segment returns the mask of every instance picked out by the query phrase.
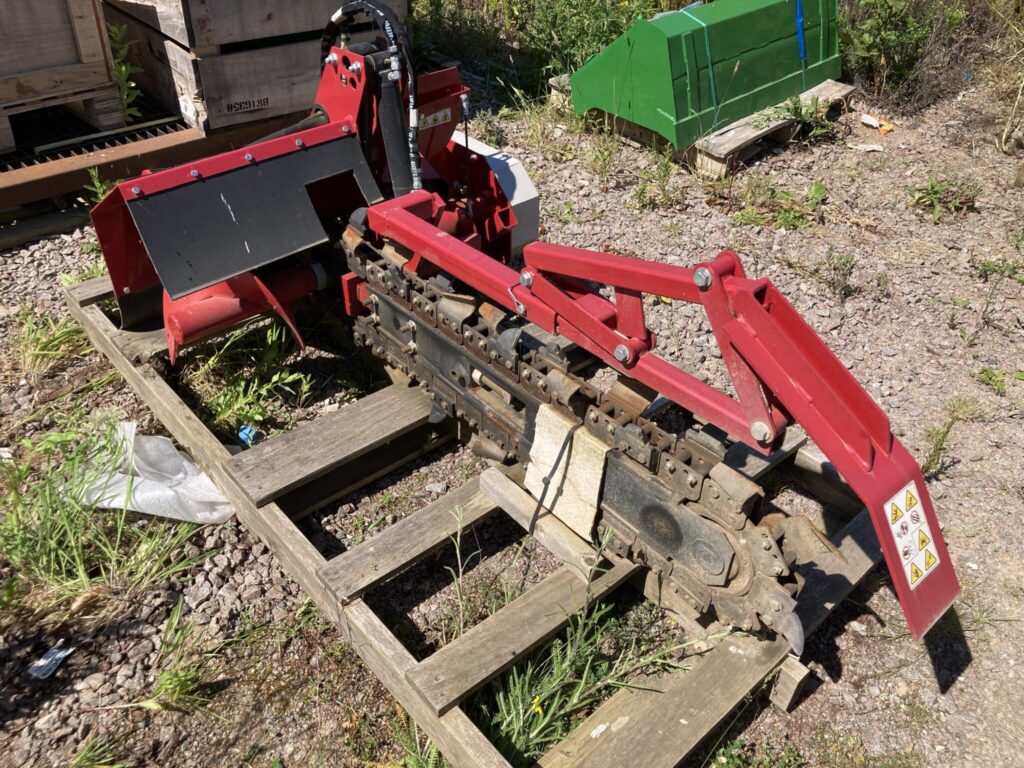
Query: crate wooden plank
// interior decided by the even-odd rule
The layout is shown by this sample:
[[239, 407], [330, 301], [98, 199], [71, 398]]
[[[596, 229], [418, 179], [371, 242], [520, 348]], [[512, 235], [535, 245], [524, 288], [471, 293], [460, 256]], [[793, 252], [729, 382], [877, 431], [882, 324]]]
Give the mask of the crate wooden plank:
[[630, 577], [640, 566], [622, 559], [588, 584], [581, 583], [577, 571], [565, 565], [519, 597], [408, 671], [405, 676], [438, 714], [442, 714], [563, 629], [575, 615], [587, 605], [604, 597]]
[[[648, 683], [645, 689], [618, 693], [600, 707], [565, 740], [548, 752], [538, 763], [545, 768], [605, 768], [673, 768], [790, 654], [789, 644], [782, 638], [769, 641], [750, 636], [727, 638], [689, 671]], [[808, 579], [798, 598], [798, 613], [808, 636], [882, 558], [867, 509], [862, 511], [834, 540], [842, 556], [826, 555], [812, 568], [803, 568]]]
[[432, 400], [421, 389], [400, 385], [393, 385], [258, 445], [233, 457], [226, 468], [257, 507], [277, 499], [288, 492], [402, 436], [413, 429], [426, 423], [432, 407]]
[[461, 529], [467, 530], [496, 511], [498, 507], [494, 501], [480, 490], [478, 478], [473, 480], [397, 522], [350, 550], [332, 559], [317, 572], [321, 580], [344, 604], [368, 590], [402, 571], [444, 544]]
[[65, 290], [68, 300], [79, 307], [87, 307], [113, 297], [113, 288], [108, 274], [102, 275], [68, 287]]
[[[111, 5], [160, 32], [183, 47], [204, 49], [230, 44], [321, 30], [338, 7], [340, 0], [290, 0], [286, 7], [278, 0], [105, 0]], [[408, 0], [389, 0], [384, 4], [395, 10], [400, 21], [406, 17], [408, 10]]]
[[97, 86], [110, 83], [112, 79], [110, 47], [102, 22], [102, 13], [99, 0], [34, 0], [30, 2], [7, 2], [0, 16], [0, 39], [5, 43], [0, 49], [0, 108], [7, 102], [69, 89]]

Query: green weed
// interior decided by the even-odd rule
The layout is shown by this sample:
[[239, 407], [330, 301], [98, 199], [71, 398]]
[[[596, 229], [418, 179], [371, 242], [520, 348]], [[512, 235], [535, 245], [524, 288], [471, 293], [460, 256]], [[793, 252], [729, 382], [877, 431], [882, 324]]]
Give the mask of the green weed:
[[945, 214], [957, 214], [977, 210], [976, 201], [981, 189], [980, 185], [974, 180], [969, 178], [953, 179], [941, 179], [929, 173], [926, 185], [909, 189], [909, 204], [913, 207], [929, 212], [933, 222], [938, 223]]
[[72, 611], [80, 611], [111, 596], [128, 596], [167, 579], [194, 564], [181, 551], [196, 526], [149, 518], [136, 524], [125, 509], [98, 510], [86, 489], [102, 481], [122, 461], [122, 446], [114, 431], [115, 415], [107, 411], [90, 421], [71, 416], [59, 421], [59, 430], [20, 442], [18, 458], [0, 464], [0, 478], [3, 482], [3, 514], [0, 518], [0, 559], [25, 583], [30, 603], [48, 608], [71, 603]]
[[1024, 285], [1024, 262], [1019, 260], [999, 259], [982, 259], [971, 262], [976, 276], [986, 282], [993, 277], [1010, 279]]
[[232, 436], [240, 424], [280, 426], [289, 423], [286, 406], [301, 407], [310, 391], [308, 375], [287, 368], [287, 360], [294, 350], [294, 342], [289, 331], [281, 321], [275, 320], [265, 324], [257, 323], [236, 331], [224, 341], [207, 343], [193, 351], [181, 373], [181, 382], [194, 393], [214, 429]]
[[89, 183], [83, 187], [88, 194], [89, 199], [92, 204], [97, 204], [102, 201], [111, 190], [121, 182], [121, 180], [107, 180], [102, 178], [98, 167], [91, 167], [88, 169]]
[[450, 768], [450, 764], [441, 756], [436, 746], [420, 732], [414, 720], [399, 708], [390, 722], [392, 734], [396, 743], [402, 752], [402, 756], [396, 768]]
[[[103, 259], [98, 259], [84, 268], [73, 273], [61, 273], [58, 277], [58, 281], [62, 287], [69, 287], [93, 279], [101, 277], [107, 274], [107, 269]], [[85, 245], [96, 245], [91, 243]]]
[[162, 637], [159, 663], [160, 669], [149, 699], [126, 706], [158, 711], [172, 711], [189, 714], [206, 710], [210, 700], [208, 689], [212, 678], [211, 667], [212, 655], [200, 652], [192, 639], [194, 624], [190, 621], [183, 622], [181, 618], [183, 602], [180, 597], [167, 619]]
[[792, 129], [791, 142], [806, 145], [825, 140], [835, 141], [842, 138], [843, 132], [839, 124], [828, 119], [831, 103], [820, 100], [817, 96], [804, 100], [795, 95], [783, 104], [771, 107], [761, 111], [755, 118], [753, 123], [755, 128], [762, 128], [773, 122], [784, 120], [792, 120]]
[[745, 187], [740, 196], [741, 210], [732, 217], [733, 224], [737, 226], [748, 225], [762, 225], [769, 222], [775, 227], [788, 230], [800, 229], [811, 225], [821, 214], [820, 209], [828, 195], [828, 190], [821, 181], [815, 181], [801, 197], [776, 187], [767, 177], [754, 175], [749, 177]]
[[45, 373], [61, 362], [86, 353], [89, 349], [89, 342], [82, 328], [70, 318], [57, 318], [41, 313], [35, 308], [26, 306], [19, 310], [17, 317], [18, 328], [14, 340], [14, 346], [18, 353], [22, 369], [27, 373], [38, 376]]
[[911, 0], [853, 0], [844, 6], [840, 19], [840, 40], [847, 68], [857, 77], [871, 83], [876, 97], [907, 79], [922, 56], [930, 31], [928, 24], [917, 14], [911, 12]]
[[1006, 384], [1006, 371], [1002, 368], [997, 368], [987, 365], [982, 367], [975, 377], [978, 381], [990, 387], [1000, 396], [1005, 396], [1007, 391]]
[[124, 762], [118, 757], [120, 750], [114, 741], [105, 737], [97, 736], [91, 736], [86, 741], [70, 763], [70, 768], [128, 768], [128, 763]]
[[891, 295], [891, 278], [887, 272], [880, 272], [875, 275], [874, 280], [876, 289], [881, 296], [888, 297]]
[[856, 293], [858, 289], [850, 282], [856, 263], [856, 257], [851, 253], [838, 250], [830, 247], [826, 257], [826, 268], [823, 277], [824, 283], [838, 296], [844, 299]]
[[657, 159], [652, 165], [641, 170], [637, 184], [632, 195], [632, 204], [639, 210], [653, 210], [677, 205], [681, 202], [683, 195], [681, 190], [672, 184], [673, 175], [678, 167], [674, 160], [670, 151], [657, 153]]
[[924, 476], [934, 476], [939, 474], [946, 466], [947, 443], [954, 427], [961, 422], [976, 419], [979, 413], [978, 405], [975, 401], [962, 397], [954, 397], [946, 404], [947, 418], [941, 425], [928, 428], [926, 435], [929, 445], [929, 450], [921, 466]]
[[757, 748], [742, 739], [735, 739], [722, 746], [705, 763], [714, 768], [806, 768], [807, 764], [796, 749], [790, 745], [781, 751], [767, 744]]
[[129, 121], [142, 115], [134, 103], [141, 94], [136, 82], [132, 79], [133, 75], [144, 70], [131, 64], [127, 60], [130, 51], [135, 42], [126, 39], [127, 26], [107, 23], [107, 29], [110, 42], [113, 61], [112, 69], [114, 82], [118, 90], [121, 111], [126, 120]]
[[588, 167], [593, 174], [603, 181], [607, 180], [611, 175], [614, 163], [615, 156], [618, 150], [619, 142], [616, 136], [609, 132], [599, 132], [593, 138], [587, 158]]

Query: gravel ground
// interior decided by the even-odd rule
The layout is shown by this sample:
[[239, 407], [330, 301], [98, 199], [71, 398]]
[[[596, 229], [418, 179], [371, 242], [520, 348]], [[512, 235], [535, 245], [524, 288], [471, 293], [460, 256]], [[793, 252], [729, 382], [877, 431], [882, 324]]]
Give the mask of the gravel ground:
[[[771, 277], [889, 414], [898, 435], [920, 459], [929, 452], [928, 429], [944, 422], [948, 400], [958, 395], [978, 402], [979, 418], [953, 427], [944, 464], [929, 482], [964, 589], [955, 620], [945, 623], [927, 646], [910, 640], [884, 571], [875, 572], [809, 641], [804, 659], [815, 673], [811, 691], [791, 714], [781, 714], [755, 699], [722, 736], [797, 748], [811, 766], [1014, 766], [1024, 764], [1024, 731], [1012, 715], [1024, 695], [1020, 664], [1024, 535], [1014, 514], [1024, 511], [1023, 384], [1012, 375], [1024, 366], [1024, 302], [1020, 283], [978, 276], [979, 260], [1022, 258], [1012, 244], [1021, 219], [1020, 191], [1012, 186], [1017, 164], [992, 146], [1000, 111], [982, 86], [905, 121], [885, 138], [857, 125], [846, 143], [769, 153], [716, 195], [680, 170], [671, 174], [671, 200], [653, 210], [637, 210], [633, 193], [657, 157], [628, 145], [617, 147], [608, 176], [594, 174], [595, 139], [581, 139], [563, 126], [550, 126], [543, 147], [530, 140], [531, 121], [517, 118], [504, 126], [508, 144], [532, 174], [543, 195], [544, 237], [556, 243], [613, 250], [680, 265], [711, 258], [726, 246], [741, 253], [749, 275]], [[327, 765], [375, 765], [400, 757], [392, 732], [395, 704], [350, 648], [315, 614], [268, 550], [232, 522], [192, 539], [199, 566], [119, 607], [115, 618], [96, 626], [39, 624], [20, 612], [0, 614], [0, 766], [67, 766], [89, 736], [116, 737], [133, 765]], [[37, 380], [23, 375], [12, 345], [17, 308], [26, 303], [60, 316], [64, 311], [57, 286], [58, 273], [75, 273], [95, 259], [81, 248], [93, 235], [85, 228], [0, 255], [0, 405], [5, 445], [54, 424], [46, 405], [106, 369], [97, 354], [87, 354]], [[481, 466], [464, 448], [449, 447], [358, 492], [303, 523], [315, 544], [328, 552], [345, 548], [461, 483]], [[215, 706], [199, 716], [118, 707], [142, 700], [153, 682], [166, 620], [179, 593], [205, 647], [218, 649]], [[444, 567], [455, 563], [451, 549], [372, 597], [418, 655], [425, 653], [450, 630], [452, 595]], [[756, 175], [799, 196], [817, 179], [829, 189], [819, 223], [791, 232], [766, 226], [735, 226], [722, 196], [736, 195]], [[490, 556], [470, 574], [477, 591], [520, 589], [550, 571], [553, 563], [505, 526], [483, 528], [474, 543]], [[691, 309], [654, 302], [648, 312], [664, 353], [686, 368], [721, 384], [721, 361], [702, 336], [707, 323]], [[933, 221], [906, 206], [906, 187], [923, 185], [929, 172], [973, 176], [981, 185], [977, 211]], [[147, 409], [117, 380], [92, 393], [86, 405], [117, 406], [149, 432], [159, 431]], [[77, 647], [50, 680], [29, 683], [26, 665], [59, 641]], [[840, 296], [826, 264], [830, 248], [853, 255], [850, 295]], [[976, 378], [983, 365], [1007, 371], [1005, 396]], [[881, 143], [880, 154], [851, 148]], [[320, 405], [338, 401], [331, 391]]]

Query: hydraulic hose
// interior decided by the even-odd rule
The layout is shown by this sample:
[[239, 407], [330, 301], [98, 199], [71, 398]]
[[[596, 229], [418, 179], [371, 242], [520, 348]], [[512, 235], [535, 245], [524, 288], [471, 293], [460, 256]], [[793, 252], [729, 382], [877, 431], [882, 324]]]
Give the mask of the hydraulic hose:
[[400, 66], [396, 58], [400, 53], [406, 65], [408, 88], [408, 128], [407, 141], [413, 190], [422, 189], [422, 179], [419, 154], [417, 92], [416, 76], [408, 36], [393, 10], [368, 0], [353, 0], [342, 4], [331, 17], [324, 29], [321, 41], [321, 72], [332, 47], [342, 34], [346, 35], [355, 13], [366, 12], [387, 37], [392, 61], [392, 75], [394, 79], [400, 78]]

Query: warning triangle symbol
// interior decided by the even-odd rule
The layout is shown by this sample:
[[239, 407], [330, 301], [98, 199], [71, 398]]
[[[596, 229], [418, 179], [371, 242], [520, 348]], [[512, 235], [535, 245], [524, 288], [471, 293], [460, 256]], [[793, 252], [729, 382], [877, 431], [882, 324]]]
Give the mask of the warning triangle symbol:
[[911, 510], [915, 506], [917, 505], [918, 501], [911, 491], [907, 489], [906, 493], [906, 497], [905, 506], [907, 511]]
[[931, 541], [929, 537], [923, 529], [918, 529], [918, 548], [923, 549], [928, 546]]
[[897, 522], [901, 519], [903, 515], [903, 511], [899, 508], [895, 502], [891, 503], [890, 516], [890, 520], [891, 524], [895, 524]]
[[923, 573], [917, 565], [912, 563], [910, 569], [910, 583], [913, 585], [922, 577]]
[[935, 555], [929, 550], [925, 550], [925, 555], [924, 562], [925, 570], [928, 570], [932, 567], [937, 563], [937, 559]]

